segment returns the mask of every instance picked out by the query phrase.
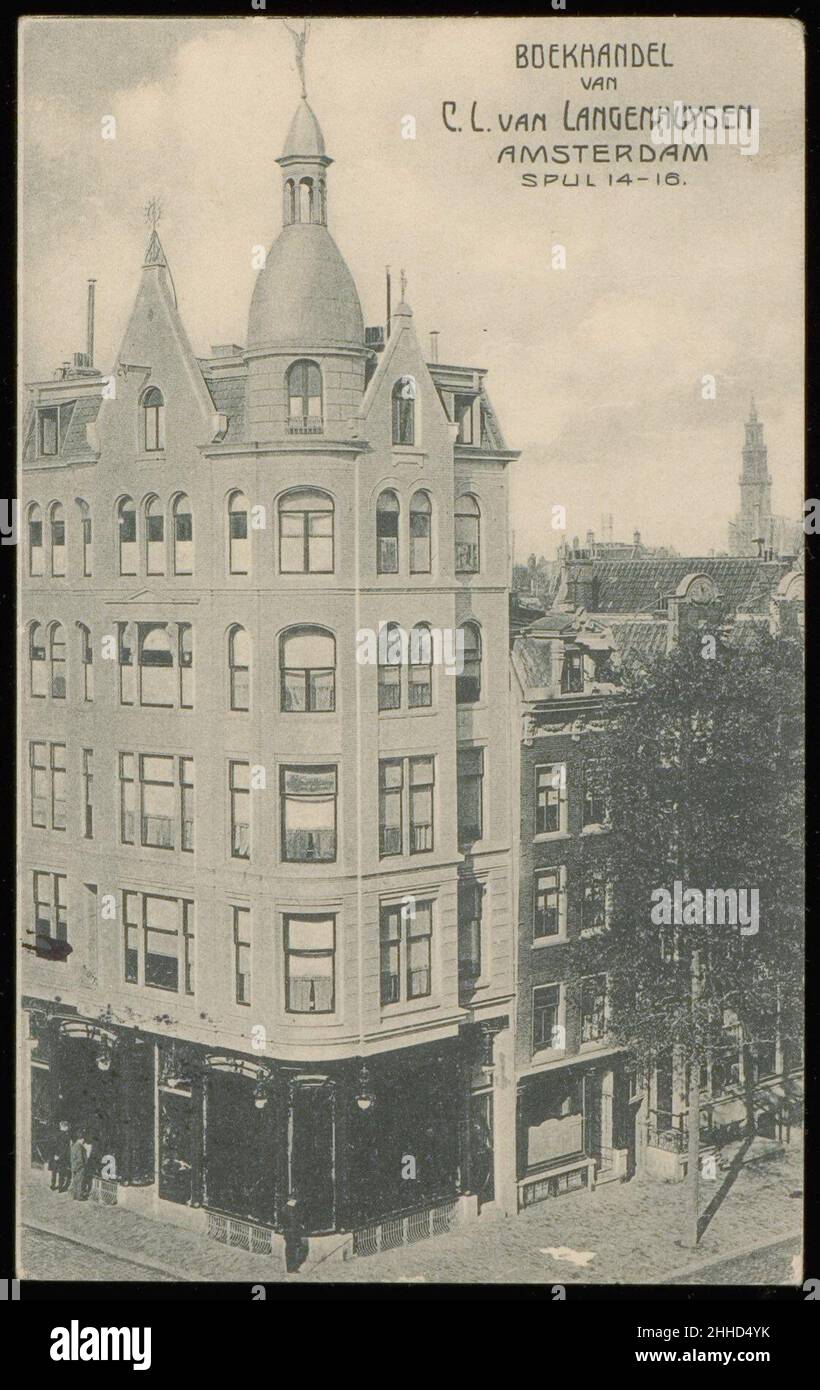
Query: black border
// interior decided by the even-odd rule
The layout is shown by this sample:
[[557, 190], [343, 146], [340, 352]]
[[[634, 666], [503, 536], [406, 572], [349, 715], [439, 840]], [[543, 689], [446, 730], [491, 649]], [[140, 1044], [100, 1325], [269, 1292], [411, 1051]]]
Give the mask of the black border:
[[[816, 390], [808, 371], [818, 327], [817, 269], [809, 250], [810, 215], [818, 185], [818, 96], [815, 84], [820, 54], [820, 22], [808, 6], [773, 3], [663, 5], [602, 3], [575, 5], [569, 1], [559, 17], [569, 21], [597, 17], [784, 17], [799, 21], [804, 27], [807, 68], [807, 255], [806, 288], [807, 440], [810, 447], [818, 427]], [[688, 1304], [677, 1316], [652, 1317], [653, 1325], [708, 1324], [705, 1305], [715, 1302], [764, 1302], [764, 1308], [715, 1314], [719, 1323], [753, 1323], [788, 1326], [789, 1353], [800, 1355], [793, 1343], [796, 1327], [782, 1305], [801, 1303], [807, 1294], [791, 1287], [720, 1285], [603, 1285], [566, 1283], [567, 1301], [557, 1303], [557, 1332], [576, 1327], [572, 1307], [594, 1301]], [[59, 1300], [60, 1313], [38, 1321], [96, 1320], [93, 1306], [113, 1302], [164, 1304], [190, 1300], [251, 1302], [253, 1286], [243, 1283], [101, 1283], [21, 1281], [21, 1302], [4, 1305], [17, 1312]], [[453, 1299], [552, 1301], [551, 1285], [467, 1284], [305, 1284], [295, 1281], [266, 1284], [266, 1301], [380, 1299], [390, 1300]], [[14, 1194], [15, 932], [10, 928], [15, 880], [15, 835], [9, 831], [2, 838], [9, 852], [0, 880], [7, 909], [0, 937], [0, 1004], [6, 1045], [2, 1051], [6, 1075], [0, 1146], [0, 1191]], [[28, 15], [68, 15], [67, 5], [45, 3], [16, 9], [2, 19], [6, 65], [2, 80], [4, 177], [0, 186], [6, 205], [6, 245], [15, 222], [17, 20]], [[814, 1122], [818, 1082], [817, 1007], [818, 948], [807, 911], [807, 978], [806, 1175], [820, 1171]], [[0, 667], [0, 707], [8, 720], [6, 746], [11, 751], [16, 743], [14, 607], [16, 546], [0, 547], [0, 612], [6, 616], [1, 630], [9, 655]], [[118, 4], [110, 11], [97, 4], [71, 4], [69, 17], [239, 17], [262, 14], [247, 3]], [[16, 266], [9, 251], [4, 289], [5, 360], [0, 379], [6, 401], [6, 469], [11, 470], [16, 454], [16, 369]], [[596, 1351], [605, 1366], [621, 1341], [633, 1365], [634, 1327], [613, 1310], [594, 1339], [588, 1313], [583, 1316], [588, 1338], [577, 1347], [578, 1369], [583, 1375]], [[818, 900], [817, 774], [814, 742], [809, 740], [807, 876], [808, 904]], [[489, 17], [510, 12], [503, 7], [451, 6], [446, 10], [356, 5], [355, 16]], [[808, 672], [808, 711], [811, 720], [815, 657], [813, 616], [817, 599], [817, 537], [806, 537]], [[188, 1331], [171, 1344], [172, 1359], [189, 1370], [209, 1368], [210, 1349]], [[818, 1201], [805, 1201], [805, 1269], [820, 1276]], [[14, 1201], [2, 1204], [0, 1273], [14, 1269]], [[812, 447], [808, 449], [806, 497], [820, 491]], [[267, 17], [305, 14], [304, 9], [268, 0]], [[539, 7], [514, 7], [522, 18], [553, 17], [548, 0]], [[150, 1322], [165, 1332], [174, 1307], [152, 1310]], [[257, 1314], [242, 1330], [243, 1337], [267, 1325]], [[338, 16], [339, 7], [310, 7], [311, 16]], [[5, 760], [14, 802], [13, 755]], [[782, 1365], [783, 1344], [771, 1358], [774, 1369]], [[736, 1347], [772, 1346], [771, 1342], [737, 1342]], [[249, 1341], [240, 1359], [247, 1365], [247, 1351], [258, 1349]], [[676, 1343], [656, 1342], [654, 1347], [667, 1347]]]

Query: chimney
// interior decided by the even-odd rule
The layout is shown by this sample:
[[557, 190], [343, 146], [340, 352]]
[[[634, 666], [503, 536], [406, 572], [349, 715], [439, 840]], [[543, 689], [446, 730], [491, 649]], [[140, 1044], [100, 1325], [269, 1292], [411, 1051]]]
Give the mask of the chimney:
[[88, 284], [87, 317], [87, 347], [86, 354], [88, 367], [94, 367], [94, 330], [95, 308], [95, 279], [89, 279]]
[[430, 333], [430, 343], [431, 361], [434, 363], [438, 363], [439, 357], [438, 353], [439, 351], [438, 346], [439, 330], [432, 330]]
[[636, 529], [633, 532], [633, 544], [638, 547], [641, 543], [641, 535], [640, 530]]

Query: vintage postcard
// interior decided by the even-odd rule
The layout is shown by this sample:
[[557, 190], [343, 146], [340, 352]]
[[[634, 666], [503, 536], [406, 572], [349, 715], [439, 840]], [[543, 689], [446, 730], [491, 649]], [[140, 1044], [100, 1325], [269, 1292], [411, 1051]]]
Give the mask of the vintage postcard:
[[[239, 1283], [274, 1298], [276, 1284], [525, 1284], [561, 1300], [577, 1286], [803, 1284], [803, 568], [818, 509], [803, 487], [804, 29], [788, 18], [577, 17], [550, 6], [542, 17], [283, 17], [258, 0], [235, 16], [26, 17], [19, 26], [20, 390], [18, 505], [11, 516], [19, 562], [18, 1270], [22, 1282]], [[51, 1356], [80, 1356], [74, 1327]]]

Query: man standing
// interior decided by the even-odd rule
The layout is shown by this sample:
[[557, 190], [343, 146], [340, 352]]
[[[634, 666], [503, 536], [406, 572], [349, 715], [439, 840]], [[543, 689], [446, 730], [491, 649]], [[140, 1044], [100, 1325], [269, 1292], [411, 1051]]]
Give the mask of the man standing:
[[71, 1184], [72, 1195], [75, 1200], [86, 1200], [87, 1196], [86, 1183], [86, 1174], [90, 1145], [85, 1135], [81, 1131], [71, 1143], [70, 1150]]
[[54, 1137], [48, 1167], [51, 1173], [51, 1191], [56, 1190], [61, 1193], [66, 1191], [70, 1182], [71, 1173], [69, 1125], [67, 1119], [60, 1119], [59, 1127]]

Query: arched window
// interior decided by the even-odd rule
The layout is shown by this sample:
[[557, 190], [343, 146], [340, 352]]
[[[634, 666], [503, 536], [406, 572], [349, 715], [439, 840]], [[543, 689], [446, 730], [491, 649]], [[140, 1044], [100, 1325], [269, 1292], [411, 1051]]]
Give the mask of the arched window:
[[166, 563], [165, 538], [165, 520], [162, 504], [159, 498], [155, 495], [148, 498], [145, 505], [146, 574], [151, 575], [164, 575]]
[[299, 181], [299, 222], [304, 223], [309, 223], [313, 221], [314, 200], [313, 179], [305, 177]]
[[323, 425], [322, 375], [319, 367], [314, 362], [307, 360], [300, 360], [291, 364], [287, 372], [288, 418], [288, 429], [290, 433], [305, 434], [322, 432]]
[[410, 573], [431, 573], [431, 517], [432, 509], [429, 495], [423, 491], [417, 491], [411, 499], [410, 508]]
[[397, 709], [401, 707], [401, 692], [402, 668], [405, 658], [406, 637], [400, 626], [392, 622], [381, 626], [378, 637], [378, 710]]
[[174, 707], [174, 692], [173, 653], [170, 636], [165, 624], [149, 623], [138, 624], [139, 699], [142, 706]]
[[466, 622], [461, 630], [463, 641], [463, 672], [456, 677], [456, 699], [459, 704], [475, 703], [479, 700], [481, 691], [481, 630], [475, 622]]
[[392, 441], [394, 445], [413, 445], [415, 441], [415, 414], [416, 382], [412, 376], [406, 375], [399, 378], [394, 385], [392, 393]]
[[395, 491], [385, 490], [379, 495], [376, 506], [377, 572], [381, 574], [399, 573], [399, 529], [400, 507]]
[[432, 703], [432, 680], [433, 650], [432, 635], [428, 624], [420, 624], [413, 627], [410, 637], [408, 676], [408, 704], [410, 708], [430, 707]]
[[66, 647], [64, 630], [60, 622], [51, 623], [49, 634], [50, 691], [52, 699], [66, 699]]
[[193, 708], [194, 694], [194, 676], [193, 661], [194, 657], [193, 638], [193, 629], [190, 623], [178, 623], [178, 660], [180, 676], [179, 683], [179, 699], [181, 708]]
[[66, 573], [66, 533], [64, 508], [58, 501], [51, 505], [49, 513], [50, 528], [51, 574], [55, 577], [64, 577]]
[[28, 512], [29, 576], [38, 577], [44, 575], [44, 555], [42, 514], [40, 506], [36, 503], [31, 503]]
[[142, 409], [144, 433], [143, 438], [145, 452], [156, 452], [165, 449], [165, 406], [163, 394], [157, 387], [150, 387], [144, 395], [142, 401]]
[[80, 650], [80, 660], [82, 671], [82, 679], [83, 699], [86, 703], [93, 701], [94, 693], [93, 649], [91, 632], [88, 626], [80, 622], [77, 625]]
[[236, 491], [231, 494], [228, 501], [228, 529], [229, 573], [235, 575], [246, 575], [250, 573], [251, 563], [249, 525], [249, 511], [247, 499], [242, 492]]
[[475, 498], [467, 493], [458, 498], [455, 511], [455, 573], [478, 573], [480, 568], [480, 510]]
[[280, 707], [283, 712], [329, 712], [335, 710], [335, 640], [332, 634], [321, 628], [308, 626], [291, 629], [281, 635], [279, 648], [280, 670]]
[[284, 186], [284, 200], [283, 219], [286, 225], [293, 223], [295, 220], [296, 211], [295, 202], [295, 185], [293, 179], [286, 179]]
[[173, 567], [175, 575], [189, 575], [193, 573], [194, 561], [193, 519], [190, 501], [186, 495], [180, 494], [173, 501]]
[[119, 500], [117, 511], [119, 564], [119, 575], [137, 575], [137, 529], [135, 504], [129, 496]]
[[334, 512], [332, 499], [323, 493], [302, 489], [287, 493], [279, 501], [279, 573], [332, 573], [334, 569]]
[[80, 523], [81, 551], [81, 573], [83, 577], [90, 577], [92, 573], [92, 522], [90, 506], [82, 499], [77, 499], [76, 503], [79, 515]]
[[48, 692], [48, 685], [45, 638], [43, 626], [37, 622], [32, 622], [29, 628], [30, 690], [33, 697], [45, 698]]
[[251, 649], [250, 637], [243, 627], [236, 625], [230, 629], [228, 636], [229, 706], [232, 711], [247, 711], [250, 707], [250, 683]]

